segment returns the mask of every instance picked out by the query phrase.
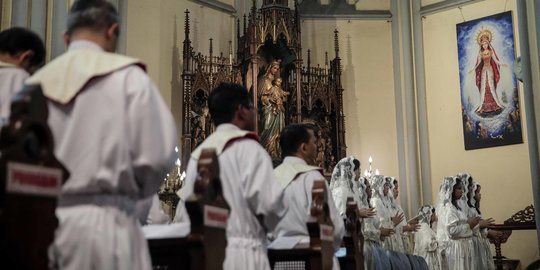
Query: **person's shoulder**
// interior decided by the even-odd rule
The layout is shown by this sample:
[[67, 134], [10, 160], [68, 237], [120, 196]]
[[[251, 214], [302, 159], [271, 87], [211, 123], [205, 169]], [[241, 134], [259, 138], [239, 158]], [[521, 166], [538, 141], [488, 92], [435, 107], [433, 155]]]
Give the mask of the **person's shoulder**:
[[0, 74], [11, 77], [17, 77], [25, 79], [29, 77], [30, 76], [28, 72], [25, 70], [21, 68], [17, 67], [2, 67], [4, 68], [0, 68]]
[[260, 143], [256, 140], [248, 137], [243, 137], [245, 138], [240, 138], [235, 140], [225, 149], [223, 153], [225, 153], [231, 150], [242, 155], [242, 158], [249, 159], [253, 159], [268, 158], [270, 161], [270, 157], [268, 153]]
[[116, 74], [123, 74], [137, 78], [148, 80], [149, 80], [149, 76], [143, 68], [143, 67], [137, 64], [132, 64], [124, 67], [114, 72]]
[[305, 176], [311, 178], [309, 179], [320, 180], [326, 180], [326, 178], [322, 175], [320, 171], [316, 169], [314, 169], [303, 173]]

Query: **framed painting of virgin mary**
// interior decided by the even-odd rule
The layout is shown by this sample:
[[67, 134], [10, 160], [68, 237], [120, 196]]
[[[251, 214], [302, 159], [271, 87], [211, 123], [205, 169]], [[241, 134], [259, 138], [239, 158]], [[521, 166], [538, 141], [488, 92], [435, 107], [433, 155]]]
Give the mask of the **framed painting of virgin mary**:
[[465, 149], [468, 150], [491, 147], [522, 143], [521, 115], [517, 85], [517, 81], [512, 69], [515, 58], [514, 29], [511, 11], [461, 23], [456, 25], [461, 97], [461, 105]]

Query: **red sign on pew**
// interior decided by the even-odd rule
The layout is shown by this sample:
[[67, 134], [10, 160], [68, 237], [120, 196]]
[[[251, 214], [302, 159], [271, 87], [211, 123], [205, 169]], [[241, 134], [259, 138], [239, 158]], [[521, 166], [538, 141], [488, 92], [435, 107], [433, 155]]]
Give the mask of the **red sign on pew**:
[[227, 224], [228, 214], [229, 216], [229, 210], [222, 208], [206, 205], [204, 207], [204, 224], [205, 226], [221, 228], [225, 229]]
[[333, 241], [333, 227], [328, 225], [322, 225], [321, 223], [320, 228], [320, 237], [322, 241]]
[[62, 182], [62, 173], [60, 169], [51, 168], [11, 162], [7, 164], [7, 178], [6, 189], [8, 193], [15, 193], [31, 195], [55, 197], [58, 196], [61, 190]]

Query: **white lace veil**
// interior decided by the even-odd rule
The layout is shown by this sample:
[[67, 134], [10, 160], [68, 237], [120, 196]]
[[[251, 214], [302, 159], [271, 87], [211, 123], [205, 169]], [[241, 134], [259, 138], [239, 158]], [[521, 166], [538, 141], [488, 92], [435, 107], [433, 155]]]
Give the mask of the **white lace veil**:
[[342, 159], [337, 163], [333, 171], [329, 187], [332, 192], [333, 198], [337, 208], [341, 216], [345, 215], [347, 197], [354, 197], [353, 185], [353, 181], [355, 176], [354, 171], [354, 156], [350, 156]]
[[468, 196], [468, 189], [469, 181], [472, 181], [472, 177], [470, 174], [466, 173], [460, 173], [456, 176], [461, 179], [461, 181], [463, 189], [463, 194], [461, 198], [458, 202], [458, 205], [464, 213], [468, 214], [469, 206], [467, 203], [469, 199]]
[[419, 219], [419, 223], [426, 223], [429, 225], [430, 225], [430, 221], [432, 216], [434, 207], [430, 205], [424, 205], [419, 209], [418, 216], [420, 217]]
[[362, 208], [369, 208], [368, 197], [368, 195], [366, 191], [367, 186], [365, 185], [366, 177], [360, 177], [359, 181], [358, 182], [358, 192], [359, 198], [358, 196], [359, 202], [359, 207]]
[[444, 178], [443, 182], [440, 187], [438, 196], [438, 200], [435, 207], [436, 208], [436, 212], [438, 216], [437, 229], [437, 239], [442, 248], [446, 248], [446, 244], [449, 238], [449, 237], [446, 231], [446, 223], [447, 225], [446, 216], [446, 206], [449, 202], [451, 204], [453, 188], [456, 183], [458, 178], [454, 176], [449, 176]]
[[[476, 210], [476, 201], [475, 196], [476, 192], [480, 186], [480, 184], [478, 182], [474, 181], [473, 182], [471, 190], [472, 195], [471, 196], [469, 199], [470, 205], [472, 205]], [[477, 211], [478, 213], [478, 210]]]
[[384, 193], [385, 177], [382, 175], [372, 175], [370, 179], [370, 183], [373, 190], [372, 196], [372, 200], [374, 198], [378, 198], [382, 200], [384, 199]]
[[349, 189], [352, 188], [352, 182], [355, 176], [354, 171], [354, 162], [353, 162], [355, 158], [353, 156], [349, 156], [342, 159], [337, 163], [334, 169], [331, 177], [330, 186], [331, 189], [335, 187], [342, 186], [347, 186]]

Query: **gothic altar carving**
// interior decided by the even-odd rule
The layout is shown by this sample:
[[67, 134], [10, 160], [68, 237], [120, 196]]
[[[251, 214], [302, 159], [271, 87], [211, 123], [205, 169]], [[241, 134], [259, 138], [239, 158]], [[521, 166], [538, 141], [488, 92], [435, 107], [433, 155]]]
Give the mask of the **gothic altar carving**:
[[310, 50], [307, 51], [307, 66], [303, 61], [302, 56], [300, 16], [296, 8], [292, 11], [288, 6], [288, 0], [264, 0], [261, 8], [252, 7], [249, 16], [243, 18], [243, 26], [237, 20], [237, 49], [234, 57], [230, 42], [228, 55], [214, 55], [211, 38], [208, 56], [195, 51], [190, 40], [189, 11], [186, 11], [185, 26], [184, 31], [182, 84], [183, 98], [182, 154], [184, 160], [188, 160], [193, 149], [212, 132], [214, 128], [209, 117], [206, 101], [211, 89], [223, 82], [234, 82], [244, 85], [251, 92], [258, 115], [257, 128], [263, 146], [267, 149], [276, 165], [281, 158], [279, 146], [279, 133], [286, 124], [299, 122], [312, 124], [317, 127], [319, 137], [317, 163], [327, 171], [331, 172], [336, 162], [346, 155], [345, 134], [341, 79], [341, 65], [339, 55], [338, 30], [334, 31], [335, 58], [329, 61], [327, 52], [323, 66], [311, 64]]

